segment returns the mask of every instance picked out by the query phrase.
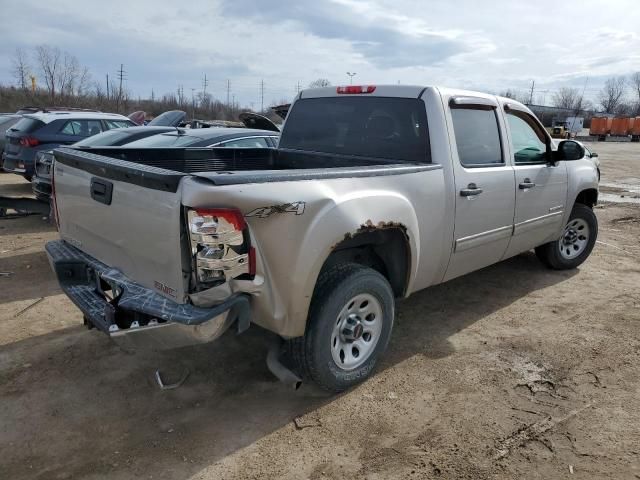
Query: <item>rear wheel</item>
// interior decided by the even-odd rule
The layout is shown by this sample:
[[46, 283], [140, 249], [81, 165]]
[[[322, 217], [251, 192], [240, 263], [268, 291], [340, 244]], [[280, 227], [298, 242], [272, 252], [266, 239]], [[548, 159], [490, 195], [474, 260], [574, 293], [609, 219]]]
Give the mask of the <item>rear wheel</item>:
[[299, 373], [314, 381], [327, 391], [340, 392], [364, 380], [371, 374], [389, 342], [394, 318], [394, 295], [388, 281], [378, 271], [355, 264], [346, 263], [335, 265], [320, 275], [311, 305], [307, 330], [304, 336], [290, 340], [290, 349], [295, 366]]
[[597, 237], [598, 227], [597, 219], [592, 209], [582, 204], [575, 204], [570, 217], [559, 239], [536, 248], [536, 254], [541, 261], [551, 268], [556, 269], [572, 269], [577, 267], [587, 259], [593, 249]]

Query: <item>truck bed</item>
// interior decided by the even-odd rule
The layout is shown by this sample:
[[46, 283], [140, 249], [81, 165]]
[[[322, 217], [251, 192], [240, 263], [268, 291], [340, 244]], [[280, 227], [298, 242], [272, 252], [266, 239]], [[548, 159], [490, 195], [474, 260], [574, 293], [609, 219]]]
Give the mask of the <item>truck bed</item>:
[[428, 170], [437, 166], [427, 163], [413, 163], [391, 159], [297, 151], [284, 149], [215, 148], [156, 148], [136, 149], [121, 147], [88, 148], [87, 150], [64, 148], [55, 150], [56, 161], [81, 169], [98, 176], [140, 185], [144, 187], [175, 192], [180, 179], [187, 175], [198, 175], [220, 185], [313, 179], [389, 175]]

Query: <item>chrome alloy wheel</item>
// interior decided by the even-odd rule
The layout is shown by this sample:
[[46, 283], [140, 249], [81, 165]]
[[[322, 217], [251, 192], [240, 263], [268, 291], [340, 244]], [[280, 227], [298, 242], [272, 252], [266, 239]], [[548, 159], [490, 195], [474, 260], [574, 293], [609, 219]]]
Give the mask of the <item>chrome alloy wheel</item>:
[[358, 294], [349, 300], [344, 306], [337, 317], [331, 336], [331, 351], [333, 360], [338, 367], [344, 370], [352, 370], [357, 368], [367, 361], [375, 349], [381, 335], [383, 323], [383, 313], [381, 304], [372, 294]]
[[561, 255], [564, 259], [570, 260], [580, 255], [585, 249], [589, 241], [590, 230], [586, 221], [580, 218], [576, 218], [569, 221], [565, 228], [563, 233], [558, 243], [558, 247]]

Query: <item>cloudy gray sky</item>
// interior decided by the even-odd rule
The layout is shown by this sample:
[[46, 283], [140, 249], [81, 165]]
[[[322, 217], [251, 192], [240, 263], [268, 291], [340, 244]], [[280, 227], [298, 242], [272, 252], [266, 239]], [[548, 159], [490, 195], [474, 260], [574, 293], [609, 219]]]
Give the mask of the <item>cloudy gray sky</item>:
[[226, 82], [230, 79], [232, 92], [242, 104], [260, 106], [260, 80], [265, 82], [265, 104], [291, 98], [299, 81], [302, 86], [321, 76], [336, 84], [348, 83], [347, 71], [356, 72], [355, 83], [379, 83], [436, 84], [493, 91], [514, 88], [527, 91], [533, 79], [536, 83], [536, 101], [549, 100], [560, 86], [586, 87], [586, 96], [594, 98], [606, 76], [627, 75], [640, 69], [640, 11], [636, 0], [592, 1], [553, 1], [495, 0], [491, 2], [420, 0], [190, 0], [186, 1], [118, 0], [87, 1], [63, 0], [22, 0], [2, 3], [2, 39], [0, 43], [0, 83], [12, 83], [10, 59], [17, 46], [29, 49], [40, 44], [54, 45], [77, 56], [91, 70], [93, 79], [103, 82], [107, 73], [113, 77], [121, 62], [126, 66], [128, 90], [143, 97], [173, 91], [181, 84], [188, 96], [191, 88], [201, 89], [203, 73], [209, 78], [208, 91], [218, 98], [226, 99]]

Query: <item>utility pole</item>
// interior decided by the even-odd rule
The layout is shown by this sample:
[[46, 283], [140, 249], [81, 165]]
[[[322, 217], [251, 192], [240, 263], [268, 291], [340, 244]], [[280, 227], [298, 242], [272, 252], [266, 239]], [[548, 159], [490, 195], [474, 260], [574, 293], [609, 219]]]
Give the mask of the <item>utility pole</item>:
[[350, 78], [350, 84], [353, 84], [353, 78], [356, 74], [356, 72], [346, 72], [347, 74]]
[[195, 98], [194, 93], [196, 89], [195, 88], [191, 88], [192, 94], [192, 120], [195, 119]]
[[260, 89], [261, 87], [261, 114], [264, 110], [264, 80], [261, 80]]
[[119, 86], [117, 103], [117, 107], [118, 111], [120, 107], [120, 103], [122, 100], [122, 84], [124, 79], [125, 81], [126, 77], [126, 72], [124, 71], [123, 64], [121, 64], [120, 68], [117, 73], [117, 74], [119, 81]]
[[297, 82], [296, 93], [299, 94], [301, 89], [300, 81]]
[[226, 103], [227, 107], [229, 107], [230, 91], [230, 81], [231, 80], [227, 79], [227, 99]]
[[205, 72], [204, 76], [202, 86], [203, 84], [203, 100], [206, 95], [206, 89], [208, 85], [208, 80]]
[[106, 74], [106, 96], [107, 102], [109, 99], [109, 76], [110, 75]]
[[535, 82], [536, 81], [532, 80], [531, 88], [530, 92], [529, 103], [530, 106], [533, 102], [533, 96], [534, 92]]

